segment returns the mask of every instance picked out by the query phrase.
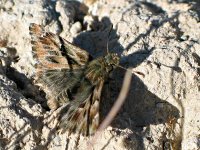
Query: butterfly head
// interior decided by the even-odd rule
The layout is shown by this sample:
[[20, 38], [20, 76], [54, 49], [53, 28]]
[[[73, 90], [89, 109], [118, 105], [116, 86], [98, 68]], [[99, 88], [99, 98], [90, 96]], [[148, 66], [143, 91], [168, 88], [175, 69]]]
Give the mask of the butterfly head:
[[109, 53], [105, 56], [105, 60], [108, 66], [110, 66], [114, 67], [118, 66], [120, 58], [119, 57], [116, 53]]

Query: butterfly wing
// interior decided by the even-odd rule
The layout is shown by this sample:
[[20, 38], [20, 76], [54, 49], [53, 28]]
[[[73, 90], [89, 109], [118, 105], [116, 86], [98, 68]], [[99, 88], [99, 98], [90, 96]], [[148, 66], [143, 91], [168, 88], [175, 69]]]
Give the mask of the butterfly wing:
[[61, 111], [60, 121], [61, 119], [60, 126], [63, 130], [61, 131], [65, 132], [67, 129], [69, 133], [75, 132], [79, 134], [81, 133], [86, 136], [94, 134], [97, 129], [99, 125], [99, 106], [101, 93], [104, 81], [102, 80], [99, 84], [95, 86], [92, 93], [88, 96], [88, 98], [83, 101], [79, 104], [78, 105], [76, 101], [71, 102], [67, 108], [63, 109], [62, 113]]
[[29, 29], [32, 41], [31, 40], [32, 45], [32, 49], [34, 57], [37, 61], [36, 68], [35, 82], [45, 91], [48, 100], [48, 104], [51, 109], [55, 109], [70, 100], [69, 94], [73, 87], [77, 86], [82, 76], [85, 65], [88, 63], [90, 55], [86, 51], [79, 48], [70, 43], [59, 36], [54, 34], [50, 32], [46, 32], [42, 26], [35, 24], [31, 24]]
[[63, 68], [73, 69], [78, 68], [85, 65], [88, 61], [90, 56], [89, 55], [86, 51], [72, 44], [66, 40], [57, 35], [54, 34], [50, 32], [45, 32], [44, 28], [42, 26], [32, 23], [29, 28], [30, 33], [32, 40], [31, 42], [33, 46], [32, 49], [38, 59], [44, 61], [40, 63], [49, 63], [44, 60], [52, 62], [50, 63], [54, 63], [58, 64], [54, 66], [47, 66], [49, 65], [45, 66], [48, 67], [53, 67], [56, 69], [58, 65], [58, 68], [58, 69]]
[[49, 32], [45, 32], [41, 26], [34, 24], [30, 24], [30, 32], [32, 39], [32, 49], [34, 53], [34, 58], [39, 62], [36, 66], [36, 76], [35, 80], [38, 85], [42, 87], [46, 94], [47, 94], [48, 104], [51, 109], [56, 109], [66, 103], [67, 103], [67, 107], [62, 112], [60, 116], [60, 126], [63, 130], [63, 131], [67, 130], [71, 133], [72, 132], [81, 133], [84, 135], [89, 135], [93, 134], [96, 130], [99, 124], [99, 105], [100, 97], [103, 85], [103, 80], [94, 85], [85, 76], [85, 68], [89, 62], [89, 54], [85, 51], [73, 45], [67, 41], [58, 36], [54, 34]]

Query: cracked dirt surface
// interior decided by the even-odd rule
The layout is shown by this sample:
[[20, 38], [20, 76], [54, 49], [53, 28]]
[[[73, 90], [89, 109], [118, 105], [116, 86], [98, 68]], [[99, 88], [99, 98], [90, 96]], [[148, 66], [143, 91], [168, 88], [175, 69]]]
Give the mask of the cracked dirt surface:
[[[127, 149], [140, 150], [171, 149], [196, 150], [200, 148], [200, 86], [199, 82], [200, 68], [200, 3], [196, 1], [178, 0], [174, 1], [166, 0], [137, 1], [121, 0], [116, 1], [108, 0], [86, 0], [82, 3], [77, 1], [69, 1], [31, 0], [27, 1], [21, 0], [1, 0], [0, 5], [0, 108], [0, 149], [47, 149], [51, 150], [60, 149], [86, 149], [89, 138], [75, 135], [59, 134], [55, 126], [56, 122], [56, 113], [49, 110], [46, 103], [45, 94], [33, 83], [34, 67], [35, 62], [32, 55], [31, 48], [29, 30], [29, 23], [35, 23], [43, 25], [52, 32], [60, 35], [71, 42], [88, 51], [94, 58], [105, 54], [108, 32], [108, 27], [113, 23], [113, 29], [109, 38], [109, 51], [116, 52], [121, 56], [121, 65], [126, 68], [130, 67], [145, 74], [145, 77], [133, 75], [130, 90], [125, 103], [111, 125], [96, 141], [94, 148], [98, 150], [103, 149]], [[122, 81], [125, 71], [120, 69], [116, 69], [111, 79], [105, 84], [101, 102], [101, 111], [102, 118], [104, 118], [117, 98], [122, 85]]]

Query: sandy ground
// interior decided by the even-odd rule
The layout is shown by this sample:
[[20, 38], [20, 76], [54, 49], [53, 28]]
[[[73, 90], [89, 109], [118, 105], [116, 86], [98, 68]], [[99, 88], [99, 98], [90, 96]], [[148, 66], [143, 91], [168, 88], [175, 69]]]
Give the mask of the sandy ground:
[[[44, 26], [53, 33], [59, 34], [66, 39], [89, 52], [95, 58], [105, 54], [108, 34], [108, 27], [113, 23], [113, 29], [111, 32], [109, 40], [109, 51], [118, 53], [121, 58], [120, 65], [126, 68], [132, 68], [145, 74], [145, 78], [139, 75], [133, 75], [130, 90], [125, 103], [111, 125], [100, 135], [93, 146], [94, 150], [110, 150], [114, 149], [121, 150], [127, 149], [134, 150], [195, 150], [200, 149], [200, 71], [200, 3], [192, 0], [178, 0], [174, 1], [166, 0], [133, 1], [127, 0], [85, 0], [84, 3], [73, 1], [72, 2], [47, 0], [42, 1], [36, 0], [0, 0], [0, 101], [0, 149], [18, 149], [27, 150], [31, 149], [40, 150], [46, 149], [50, 150], [65, 149], [89, 149], [88, 142], [91, 137], [84, 137], [76, 135], [59, 134], [55, 126], [56, 122], [56, 113], [49, 110], [46, 104], [46, 100], [44, 94], [33, 83], [33, 78], [35, 71], [34, 66], [35, 62], [32, 55], [31, 48], [29, 30], [29, 24], [33, 22]], [[104, 118], [117, 98], [121, 88], [125, 71], [121, 69], [116, 69], [111, 79], [105, 84], [101, 103], [101, 116]]]

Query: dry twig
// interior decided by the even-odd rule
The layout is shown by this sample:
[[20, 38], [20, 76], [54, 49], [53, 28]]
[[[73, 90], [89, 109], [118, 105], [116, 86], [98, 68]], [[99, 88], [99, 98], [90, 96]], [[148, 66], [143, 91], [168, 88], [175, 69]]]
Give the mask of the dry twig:
[[123, 83], [120, 93], [117, 99], [107, 116], [104, 120], [100, 125], [96, 133], [88, 143], [88, 147], [89, 149], [93, 149], [93, 144], [94, 146], [95, 142], [100, 135], [103, 130], [105, 130], [112, 121], [119, 111], [123, 104], [127, 96], [130, 86], [132, 74], [130, 70], [129, 72], [129, 68], [126, 72]]

